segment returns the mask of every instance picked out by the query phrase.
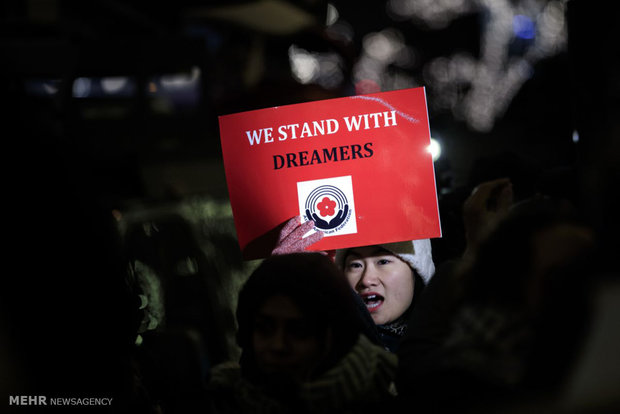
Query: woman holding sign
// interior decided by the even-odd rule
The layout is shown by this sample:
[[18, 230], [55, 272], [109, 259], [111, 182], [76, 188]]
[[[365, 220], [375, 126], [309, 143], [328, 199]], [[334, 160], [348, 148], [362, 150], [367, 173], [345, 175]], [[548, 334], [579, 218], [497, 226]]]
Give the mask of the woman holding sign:
[[[435, 270], [429, 239], [364, 246], [337, 250], [334, 254], [330, 254], [345, 274], [350, 285], [358, 294], [375, 325], [383, 345], [391, 351], [395, 352], [401, 339], [405, 334], [409, 315], [424, 287], [433, 275]], [[317, 232], [305, 238], [302, 236], [312, 229], [315, 224], [311, 221], [300, 223], [300, 217], [295, 217], [290, 219], [281, 232], [278, 244], [271, 254], [275, 255], [303, 251], [309, 246], [322, 238], [323, 233]], [[369, 316], [365, 313], [364, 318]]]

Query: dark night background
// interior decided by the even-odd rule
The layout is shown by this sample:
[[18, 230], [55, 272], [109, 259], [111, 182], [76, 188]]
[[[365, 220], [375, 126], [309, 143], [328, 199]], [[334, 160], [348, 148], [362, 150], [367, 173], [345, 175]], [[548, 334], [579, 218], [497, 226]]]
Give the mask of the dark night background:
[[[569, 197], [584, 212], [601, 239], [600, 272], [615, 274], [617, 219], [615, 202], [620, 158], [618, 32], [610, 2], [577, 0], [429, 1], [403, 0], [359, 2], [308, 0], [239, 1], [187, 0], [153, 2], [134, 1], [9, 0], [2, 4], [0, 31], [3, 163], [4, 192], [3, 197], [5, 269], [2, 273], [2, 385], [7, 394], [109, 395], [119, 391], [108, 384], [124, 388], [125, 350], [133, 348], [137, 333], [151, 353], [141, 358], [166, 355], [174, 360], [149, 385], [165, 398], [192, 387], [188, 372], [199, 377], [212, 364], [235, 356], [233, 313], [236, 290], [255, 262], [242, 262], [236, 242], [221, 158], [217, 116], [252, 109], [418, 86], [426, 86], [431, 132], [443, 150], [435, 164], [443, 237], [432, 241], [436, 263], [454, 257], [463, 249], [460, 205], [478, 182], [502, 176], [510, 176], [518, 199], [540, 191]], [[126, 261], [134, 265], [134, 278], [123, 277]], [[146, 297], [149, 306], [136, 310]]]

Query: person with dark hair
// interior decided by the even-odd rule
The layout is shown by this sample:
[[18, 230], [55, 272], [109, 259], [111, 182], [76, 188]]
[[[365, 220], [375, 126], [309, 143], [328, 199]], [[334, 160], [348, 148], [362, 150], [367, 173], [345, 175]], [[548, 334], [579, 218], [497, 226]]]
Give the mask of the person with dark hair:
[[238, 324], [237, 341], [242, 350], [240, 361], [221, 364], [213, 368], [209, 388], [213, 412], [346, 412], [369, 412], [392, 402], [393, 378], [397, 362], [395, 355], [373, 343], [363, 334], [364, 326], [357, 309], [355, 296], [342, 273], [330, 258], [318, 253], [294, 253], [268, 257], [256, 268], [240, 291], [236, 315]]
[[396, 383], [400, 398], [404, 404], [415, 402], [422, 412], [478, 412], [482, 409], [498, 412], [516, 403], [549, 397], [561, 387], [588, 331], [590, 316], [589, 298], [596, 247], [593, 230], [581, 218], [576, 209], [564, 200], [545, 197], [533, 197], [510, 206], [495, 223], [476, 239], [475, 246], [450, 273], [438, 274], [410, 319], [411, 331], [404, 339], [398, 352], [399, 366]]

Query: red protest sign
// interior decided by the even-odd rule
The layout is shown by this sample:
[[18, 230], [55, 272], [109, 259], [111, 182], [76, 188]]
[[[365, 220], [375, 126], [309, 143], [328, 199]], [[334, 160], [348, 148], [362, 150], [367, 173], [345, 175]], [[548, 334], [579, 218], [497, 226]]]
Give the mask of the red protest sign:
[[441, 232], [432, 157], [428, 150], [430, 143], [430, 133], [424, 87], [282, 106], [220, 116], [219, 122], [225, 172], [239, 244], [245, 259], [257, 259], [269, 255], [277, 239], [279, 227], [291, 217], [298, 215], [315, 221], [315, 229], [323, 231], [326, 236], [309, 249], [323, 250], [417, 239], [441, 237]]

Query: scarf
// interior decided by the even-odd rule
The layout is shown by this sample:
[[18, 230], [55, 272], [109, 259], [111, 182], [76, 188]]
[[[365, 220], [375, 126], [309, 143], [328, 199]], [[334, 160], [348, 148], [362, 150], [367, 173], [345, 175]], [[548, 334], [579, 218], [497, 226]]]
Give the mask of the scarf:
[[393, 381], [397, 366], [397, 356], [370, 342], [365, 336], [361, 335], [356, 344], [335, 366], [314, 380], [301, 384], [296, 390], [295, 395], [287, 395], [285, 400], [271, 395], [261, 388], [261, 384], [253, 384], [241, 376], [240, 366], [235, 363], [224, 363], [213, 368], [209, 389], [215, 406], [215, 412], [227, 413], [237, 412], [263, 414], [314, 413], [343, 413], [366, 412], [369, 407], [379, 407], [384, 402], [394, 397], [395, 389]]
[[382, 342], [390, 352], [396, 352], [401, 341], [401, 340], [405, 335], [407, 331], [409, 317], [411, 306], [405, 313], [395, 320], [386, 324], [376, 326], [380, 337], [381, 337]]

